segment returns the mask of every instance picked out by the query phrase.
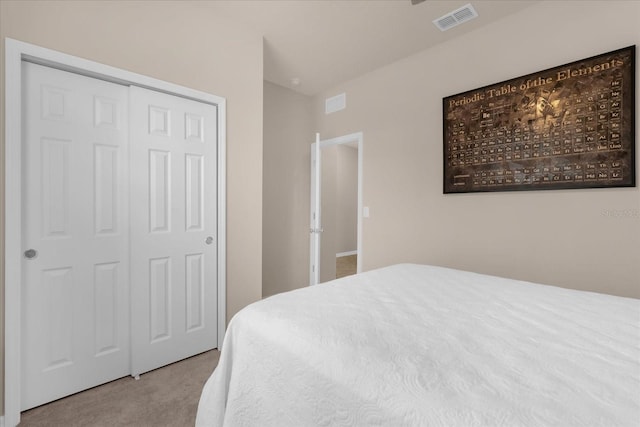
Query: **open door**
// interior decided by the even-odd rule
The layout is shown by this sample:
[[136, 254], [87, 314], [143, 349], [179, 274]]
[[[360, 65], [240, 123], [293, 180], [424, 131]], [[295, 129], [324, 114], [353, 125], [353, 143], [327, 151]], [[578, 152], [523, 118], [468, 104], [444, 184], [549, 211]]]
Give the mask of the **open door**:
[[[334, 210], [331, 192], [324, 194], [337, 182], [329, 180], [332, 170], [335, 174], [337, 150], [344, 150], [352, 152], [353, 148], [357, 149], [357, 207], [355, 232], [357, 265], [356, 272], [360, 272], [362, 264], [361, 238], [362, 232], [362, 157], [363, 137], [362, 132], [356, 133], [321, 141], [316, 133], [316, 142], [311, 145], [310, 232], [310, 264], [309, 271], [310, 277], [309, 284], [313, 285], [334, 279], [336, 274], [335, 267], [337, 254], [346, 251], [350, 251], [354, 248], [344, 249], [337, 249], [343, 245], [336, 244], [336, 235], [343, 236], [345, 231], [335, 227], [335, 219], [331, 215]], [[323, 200], [323, 195], [328, 197], [329, 204]], [[323, 216], [323, 203], [325, 207], [325, 212]], [[353, 245], [352, 239], [348, 245]], [[352, 224], [349, 229], [354, 229]], [[326, 190], [322, 187], [327, 185]]]
[[322, 231], [321, 224], [321, 197], [321, 162], [320, 139], [319, 133], [316, 133], [316, 142], [312, 144], [311, 153], [311, 184], [310, 229], [310, 285], [314, 285], [320, 283], [320, 255], [321, 235]]

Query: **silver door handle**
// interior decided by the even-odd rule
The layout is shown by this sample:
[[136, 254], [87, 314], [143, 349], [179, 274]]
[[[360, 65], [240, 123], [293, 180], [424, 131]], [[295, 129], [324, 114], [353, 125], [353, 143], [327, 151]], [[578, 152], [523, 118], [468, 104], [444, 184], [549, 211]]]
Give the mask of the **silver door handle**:
[[24, 252], [24, 254], [25, 258], [30, 259], [37, 257], [37, 251], [34, 249], [29, 249]]
[[211, 245], [213, 243], [214, 239], [212, 236], [208, 236], [205, 241], [205, 242], [207, 245]]

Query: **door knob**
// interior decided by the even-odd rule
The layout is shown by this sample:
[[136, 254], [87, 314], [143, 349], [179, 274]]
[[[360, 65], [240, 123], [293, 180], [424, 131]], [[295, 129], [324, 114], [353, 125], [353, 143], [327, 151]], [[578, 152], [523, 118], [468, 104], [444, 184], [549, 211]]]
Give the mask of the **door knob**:
[[37, 251], [34, 249], [29, 249], [24, 252], [24, 254], [25, 258], [30, 259], [32, 259], [36, 257], [37, 255]]
[[208, 236], [205, 241], [205, 242], [207, 245], [211, 245], [212, 244], [214, 239], [213, 238], [212, 236]]

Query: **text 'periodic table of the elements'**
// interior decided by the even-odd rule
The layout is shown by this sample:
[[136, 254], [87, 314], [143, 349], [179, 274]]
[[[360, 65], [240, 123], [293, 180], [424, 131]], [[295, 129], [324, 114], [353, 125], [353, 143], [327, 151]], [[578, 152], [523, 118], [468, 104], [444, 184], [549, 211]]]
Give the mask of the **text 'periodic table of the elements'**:
[[449, 97], [443, 99], [444, 137], [444, 193], [635, 186], [635, 131], [634, 127], [635, 89], [635, 45], [623, 49]]

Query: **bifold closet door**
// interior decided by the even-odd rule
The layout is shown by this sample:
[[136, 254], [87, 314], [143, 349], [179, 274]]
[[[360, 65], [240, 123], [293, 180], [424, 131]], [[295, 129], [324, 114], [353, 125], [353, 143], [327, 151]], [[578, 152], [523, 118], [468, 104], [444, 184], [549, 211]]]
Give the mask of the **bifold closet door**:
[[217, 127], [215, 106], [132, 86], [130, 90], [131, 155], [131, 271], [132, 305], [132, 374], [136, 375], [216, 347], [217, 343], [217, 285], [216, 214], [217, 184], [216, 179]]
[[25, 410], [93, 386], [128, 375], [130, 371], [130, 352], [128, 216], [128, 132], [127, 123], [128, 91], [127, 87], [34, 64], [23, 62], [23, 135], [22, 146], [23, 230], [21, 352], [21, 409]]

